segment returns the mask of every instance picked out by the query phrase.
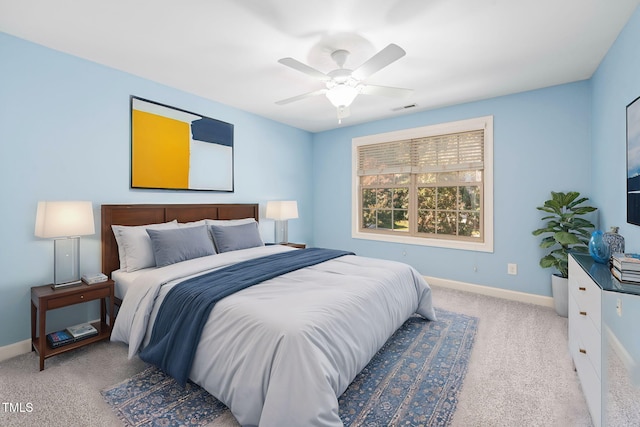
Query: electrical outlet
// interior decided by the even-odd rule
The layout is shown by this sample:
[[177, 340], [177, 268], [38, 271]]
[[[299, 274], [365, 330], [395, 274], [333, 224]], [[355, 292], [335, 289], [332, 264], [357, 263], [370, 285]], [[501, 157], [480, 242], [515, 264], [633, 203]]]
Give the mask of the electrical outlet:
[[508, 266], [507, 271], [509, 275], [517, 275], [517, 264], [513, 263], [509, 263]]
[[622, 302], [620, 298], [618, 298], [616, 304], [616, 310], [619, 317], [622, 317]]

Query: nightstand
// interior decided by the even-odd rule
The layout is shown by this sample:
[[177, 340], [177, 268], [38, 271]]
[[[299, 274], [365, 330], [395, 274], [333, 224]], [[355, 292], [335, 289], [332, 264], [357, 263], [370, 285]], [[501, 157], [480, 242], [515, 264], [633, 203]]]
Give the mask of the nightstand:
[[302, 249], [306, 248], [306, 244], [294, 243], [289, 242], [287, 243], [281, 243], [281, 245], [283, 245], [295, 248]]
[[[92, 343], [110, 338], [113, 321], [114, 307], [114, 283], [111, 279], [104, 282], [90, 285], [83, 283], [73, 287], [53, 289], [50, 284], [31, 288], [31, 329], [32, 347], [39, 354], [40, 370], [44, 370], [44, 363], [45, 359]], [[55, 348], [49, 346], [46, 339], [46, 319], [47, 311], [91, 301], [101, 299], [100, 310], [100, 321], [91, 323], [98, 331], [98, 335]], [[109, 301], [109, 323], [107, 323], [107, 297]], [[38, 328], [35, 327], [39, 312]]]

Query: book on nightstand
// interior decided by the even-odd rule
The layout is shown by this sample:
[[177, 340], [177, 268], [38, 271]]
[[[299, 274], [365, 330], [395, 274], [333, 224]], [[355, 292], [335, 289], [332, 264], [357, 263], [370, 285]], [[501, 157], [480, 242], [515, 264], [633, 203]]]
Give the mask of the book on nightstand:
[[65, 329], [60, 331], [54, 332], [47, 334], [47, 340], [49, 344], [52, 348], [55, 348], [74, 342], [75, 338], [69, 333]]
[[98, 330], [95, 327], [88, 323], [81, 324], [69, 327], [66, 330], [76, 341], [82, 339], [90, 337], [98, 334]]

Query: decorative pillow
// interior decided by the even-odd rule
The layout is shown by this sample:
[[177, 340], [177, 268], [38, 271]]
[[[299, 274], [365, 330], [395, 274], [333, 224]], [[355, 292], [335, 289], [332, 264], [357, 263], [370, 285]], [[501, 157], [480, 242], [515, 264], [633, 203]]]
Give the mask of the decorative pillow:
[[191, 259], [215, 254], [214, 246], [205, 225], [193, 227], [183, 227], [175, 229], [161, 230], [148, 229], [146, 230], [150, 238], [157, 268], [183, 261]]
[[[209, 221], [213, 221], [215, 220], [207, 219], [203, 219], [201, 220], [184, 223], [178, 223], [178, 227], [185, 228], [199, 226], [207, 226]], [[215, 247], [212, 235], [211, 236], [208, 226], [206, 232], [212, 246], [213, 246], [215, 252]]]
[[260, 236], [258, 228], [258, 223], [254, 220], [253, 222], [237, 225], [230, 225], [224, 226], [212, 225], [209, 227], [214, 240], [217, 252], [220, 253], [236, 250], [260, 246], [265, 246]]
[[155, 259], [147, 229], [173, 229], [178, 228], [176, 220], [170, 222], [157, 224], [153, 224], [138, 226], [128, 226], [112, 225], [112, 227], [118, 247], [120, 262], [120, 269], [127, 272], [131, 272], [150, 267], [155, 267]]

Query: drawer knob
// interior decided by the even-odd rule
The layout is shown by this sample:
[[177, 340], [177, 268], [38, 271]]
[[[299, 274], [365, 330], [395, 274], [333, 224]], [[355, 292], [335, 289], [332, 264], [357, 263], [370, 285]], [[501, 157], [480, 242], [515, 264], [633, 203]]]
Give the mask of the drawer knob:
[[84, 295], [80, 295], [80, 299], [83, 299], [84, 297]]
[[583, 316], [586, 316], [587, 314], [587, 312], [585, 311], [580, 311], [579, 314]]
[[584, 349], [580, 348], [579, 351], [580, 353], [585, 354], [587, 353], [586, 349]]
[[586, 287], [579, 287], [578, 289], [581, 291], [586, 291]]

